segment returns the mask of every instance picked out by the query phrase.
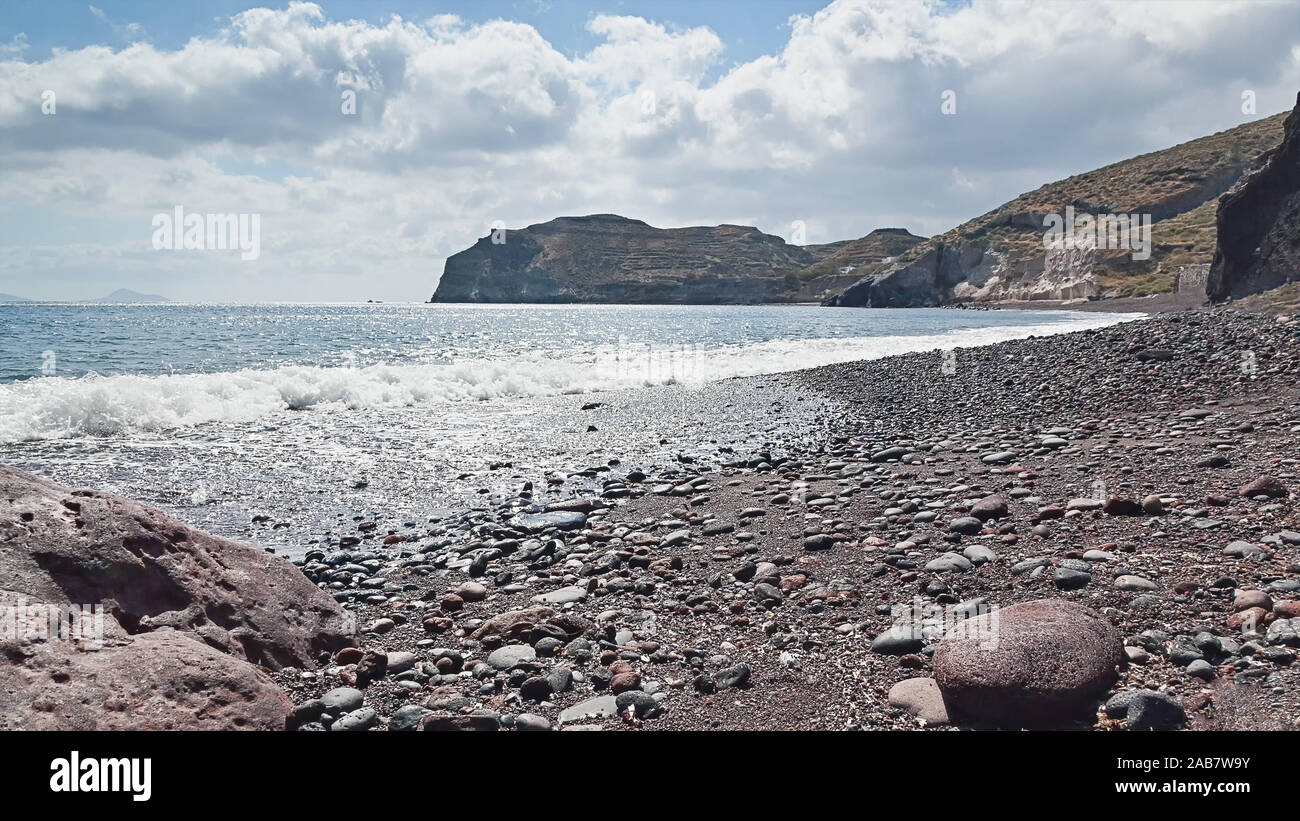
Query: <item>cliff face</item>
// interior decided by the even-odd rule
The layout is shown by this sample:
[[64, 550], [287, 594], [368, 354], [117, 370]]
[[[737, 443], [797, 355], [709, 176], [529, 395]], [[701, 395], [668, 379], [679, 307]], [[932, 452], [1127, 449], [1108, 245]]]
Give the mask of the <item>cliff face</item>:
[[[887, 307], [929, 306], [957, 302], [1060, 300], [1132, 296], [1174, 291], [1179, 269], [1211, 263], [1215, 246], [1215, 206], [1220, 197], [1281, 140], [1283, 115], [1279, 115], [1043, 186], [946, 233], [920, 243], [889, 263], [868, 268], [859, 279], [826, 300], [827, 305]], [[1121, 215], [1150, 216], [1150, 258], [1135, 260], [1132, 248], [1067, 248], [1048, 250], [1044, 247], [1044, 217], [1064, 214], [1069, 206], [1079, 215]]]
[[1262, 158], [1260, 167], [1242, 179], [1219, 202], [1216, 219], [1218, 242], [1207, 285], [1207, 295], [1215, 301], [1246, 296], [1300, 280], [1300, 98], [1298, 94], [1296, 107], [1285, 120], [1283, 143]]
[[821, 271], [800, 275], [811, 266], [861, 240], [817, 246], [796, 246], [751, 227], [729, 225], [658, 230], [641, 221], [610, 215], [564, 217], [518, 230], [505, 230], [502, 242], [494, 243], [491, 235], [478, 240], [473, 247], [449, 257], [432, 302], [629, 303], [706, 304], [781, 302], [818, 299]]

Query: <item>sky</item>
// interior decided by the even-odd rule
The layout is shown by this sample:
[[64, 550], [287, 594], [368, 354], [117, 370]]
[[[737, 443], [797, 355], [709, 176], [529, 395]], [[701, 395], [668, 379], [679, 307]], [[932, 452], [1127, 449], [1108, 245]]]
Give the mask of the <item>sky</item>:
[[[539, 0], [295, 2], [258, 8], [246, 2], [3, 0], [0, 20], [0, 292], [41, 299], [94, 299], [120, 287], [195, 301], [427, 301], [447, 258], [499, 225], [514, 229], [565, 215], [616, 213], [663, 227], [736, 223], [812, 244], [856, 237], [880, 227], [903, 227], [928, 237], [1045, 183], [1290, 109], [1300, 88], [1300, 3], [1151, 0], [944, 2], [921, 0], [669, 0], [606, 2]], [[236, 215], [249, 227], [244, 251], [218, 248], [196, 233], [199, 248], [158, 248], [178, 207], [183, 215]]]

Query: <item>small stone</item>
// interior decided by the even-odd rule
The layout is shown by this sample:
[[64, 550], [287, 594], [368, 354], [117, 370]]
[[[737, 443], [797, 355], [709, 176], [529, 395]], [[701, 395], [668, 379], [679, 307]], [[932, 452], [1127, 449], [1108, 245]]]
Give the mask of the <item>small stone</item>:
[[339, 715], [357, 710], [362, 707], [364, 696], [360, 690], [350, 687], [339, 687], [329, 691], [320, 697], [320, 701], [326, 713], [333, 715]]
[[574, 585], [566, 587], [544, 594], [534, 596], [532, 600], [537, 603], [549, 605], [560, 605], [585, 601], [588, 595], [586, 588]]
[[362, 708], [343, 715], [330, 725], [330, 731], [356, 732], [368, 730], [378, 724], [378, 716], [376, 711], [371, 708]]
[[751, 670], [748, 664], [742, 663], [719, 671], [713, 675], [714, 686], [719, 690], [739, 687], [748, 682], [751, 675]]
[[908, 624], [893, 625], [889, 630], [877, 636], [872, 642], [870, 648], [872, 652], [889, 655], [902, 655], [919, 652], [923, 648], [925, 643], [921, 635], [921, 631]]
[[432, 711], [420, 705], [408, 704], [397, 709], [389, 719], [388, 727], [389, 731], [413, 731], [418, 729], [423, 718]]
[[972, 561], [959, 554], [947, 552], [925, 564], [925, 569], [930, 572], [967, 572], [973, 569]]
[[1007, 516], [1008, 508], [1007, 500], [1002, 496], [995, 494], [981, 499], [970, 508], [970, 515], [982, 522]]
[[1217, 673], [1213, 665], [1203, 659], [1198, 659], [1193, 661], [1187, 666], [1186, 671], [1190, 676], [1208, 681], [1217, 677]]
[[502, 646], [491, 653], [487, 658], [487, 663], [498, 670], [504, 670], [509, 669], [522, 662], [532, 661], [536, 659], [536, 653], [533, 647], [522, 644]]
[[616, 699], [616, 708], [621, 715], [629, 710], [638, 718], [650, 717], [658, 712], [660, 705], [652, 695], [640, 690], [628, 690], [618, 695]]
[[552, 730], [551, 722], [543, 716], [529, 713], [525, 713], [515, 717], [515, 727], [518, 731], [525, 732], [544, 732]]
[[552, 687], [548, 679], [540, 676], [533, 676], [526, 679], [519, 687], [520, 697], [527, 701], [540, 702], [547, 700], [552, 694]]
[[931, 678], [911, 678], [896, 683], [888, 692], [888, 700], [891, 705], [900, 708], [932, 725], [944, 725], [950, 723], [947, 707], [936, 681]]
[[618, 713], [616, 695], [605, 695], [589, 699], [562, 711], [559, 715], [559, 722], [563, 724], [591, 718], [615, 717]]
[[1238, 590], [1234, 596], [1233, 603], [1233, 611], [1240, 611], [1252, 608], [1259, 608], [1265, 610], [1272, 610], [1274, 605], [1272, 598], [1265, 591], [1255, 590]]
[[1186, 713], [1178, 700], [1167, 694], [1146, 690], [1140, 690], [1127, 702], [1126, 719], [1131, 730], [1166, 730], [1178, 728], [1186, 721]]
[[1130, 499], [1114, 498], [1110, 498], [1104, 504], [1102, 510], [1106, 515], [1115, 516], [1140, 516], [1145, 514], [1142, 505]]
[[618, 695], [629, 691], [639, 689], [641, 684], [641, 677], [639, 672], [633, 671], [619, 673], [613, 676], [610, 682], [610, 691]]
[[1114, 584], [1118, 589], [1128, 591], [1153, 591], [1159, 588], [1157, 584], [1143, 577], [1134, 575], [1122, 575], [1115, 578]]
[[486, 597], [488, 592], [485, 586], [476, 582], [469, 581], [461, 584], [454, 591], [463, 601], [472, 603], [481, 601]]

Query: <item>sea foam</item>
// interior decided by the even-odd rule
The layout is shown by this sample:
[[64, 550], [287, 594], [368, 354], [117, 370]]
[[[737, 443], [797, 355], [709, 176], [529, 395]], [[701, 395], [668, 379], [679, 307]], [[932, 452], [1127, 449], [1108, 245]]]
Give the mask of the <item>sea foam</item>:
[[982, 345], [1007, 340], [1107, 326], [1144, 316], [1140, 314], [1079, 314], [1054, 323], [962, 329], [934, 335], [781, 339], [746, 345], [710, 347], [613, 343], [586, 352], [542, 352], [507, 358], [463, 358], [419, 364], [375, 364], [363, 367], [292, 366], [224, 372], [165, 375], [90, 375], [80, 378], [46, 377], [0, 385], [0, 444], [84, 436], [116, 436], [142, 432], [152, 433], [215, 422], [250, 422], [293, 411], [416, 406], [438, 403], [499, 400], [584, 393], [669, 384], [698, 384], [725, 378], [773, 373], [910, 352]]

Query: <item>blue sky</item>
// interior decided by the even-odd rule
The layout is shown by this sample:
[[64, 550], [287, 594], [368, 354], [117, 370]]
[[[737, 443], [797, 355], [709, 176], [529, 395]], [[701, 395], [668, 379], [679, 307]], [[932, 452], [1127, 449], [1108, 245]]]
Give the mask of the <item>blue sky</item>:
[[[1300, 4], [1111, 0], [1083, 3], [983, 0], [954, 4], [922, 0], [571, 2], [284, 2], [263, 7], [227, 0], [199, 3], [10, 1], [0, 6], [0, 152], [0, 291], [40, 298], [90, 298], [122, 286], [183, 299], [428, 299], [447, 256], [468, 246], [497, 220], [515, 228], [561, 215], [614, 212], [662, 226], [742, 222], [788, 238], [800, 224], [809, 243], [856, 237], [878, 227], [905, 227], [924, 236], [945, 230], [1041, 184], [1291, 108], [1300, 85]], [[179, 206], [191, 214], [257, 214], [261, 250], [254, 261], [225, 250], [156, 250], [153, 219]], [[956, 113], [940, 111], [945, 92], [956, 94]]]
[[[322, 3], [334, 19], [360, 19], [377, 25], [395, 14], [412, 21], [447, 12], [477, 24], [497, 18], [525, 22], [536, 28], [556, 49], [572, 57], [597, 45], [600, 39], [586, 29], [587, 21], [598, 14], [627, 15], [671, 22], [685, 28], [705, 26], [718, 33], [726, 45], [726, 59], [740, 62], [780, 51], [789, 35], [789, 17], [798, 14], [810, 15], [827, 5], [823, 0], [750, 0], [741, 4], [724, 0], [624, 0], [620, 2], [590, 3], [567, 0], [473, 0], [469, 2], [377, 2], [370, 0]], [[47, 58], [52, 48], [78, 48], [94, 44], [119, 46], [139, 36], [162, 48], [179, 48], [194, 34], [218, 27], [230, 17], [256, 4], [243, 0], [206, 0], [189, 4], [156, 0], [102, 0], [93, 4], [68, 0], [7, 0], [0, 14], [0, 40], [7, 41], [24, 32], [32, 48], [27, 57]], [[139, 22], [143, 30], [141, 35], [113, 27]], [[89, 4], [101, 10], [102, 16], [90, 12]]]

